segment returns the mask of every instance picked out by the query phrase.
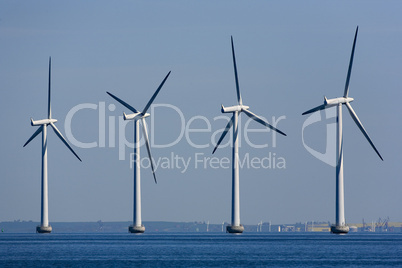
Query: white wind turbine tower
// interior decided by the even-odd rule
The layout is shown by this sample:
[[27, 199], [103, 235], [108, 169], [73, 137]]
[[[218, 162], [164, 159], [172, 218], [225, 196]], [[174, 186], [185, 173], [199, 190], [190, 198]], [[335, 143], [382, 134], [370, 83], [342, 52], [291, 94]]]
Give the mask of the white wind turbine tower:
[[40, 133], [42, 132], [42, 163], [41, 182], [42, 186], [41, 193], [41, 223], [36, 229], [36, 233], [49, 233], [52, 231], [52, 227], [49, 225], [48, 216], [48, 183], [47, 160], [47, 127], [49, 124], [56, 134], [60, 139], [71, 151], [80, 161], [82, 161], [70, 146], [65, 139], [61, 133], [54, 124], [58, 121], [52, 118], [51, 109], [51, 58], [49, 58], [49, 69], [48, 92], [48, 117], [49, 118], [35, 121], [31, 117], [31, 126], [40, 126], [35, 132], [28, 140], [23, 146], [24, 147]]
[[384, 160], [374, 145], [355, 112], [350, 104], [354, 99], [348, 96], [349, 88], [349, 84], [353, 62], [355, 48], [358, 31], [358, 26], [356, 30], [352, 49], [343, 97], [331, 99], [324, 98], [324, 104], [316, 107], [303, 113], [303, 115], [336, 106], [337, 108], [337, 123], [336, 154], [336, 224], [331, 226], [331, 232], [337, 234], [343, 234], [348, 233], [349, 229], [345, 222], [344, 203], [344, 190], [343, 167], [343, 145], [342, 122], [342, 105], [345, 104], [352, 118], [381, 160]]
[[134, 195], [133, 218], [133, 225], [128, 226], [131, 233], [145, 233], [145, 228], [142, 223], [141, 214], [141, 202], [140, 169], [140, 127], [139, 123], [142, 122], [142, 128], [146, 146], [151, 165], [153, 175], [155, 183], [157, 183], [156, 178], [153, 162], [151, 154], [146, 122], [145, 118], [151, 115], [147, 111], [156, 97], [170, 74], [170, 70], [149, 101], [145, 107], [142, 112], [140, 112], [122, 100], [112, 94], [108, 92], [107, 93], [113, 98], [134, 113], [128, 115], [123, 112], [124, 120], [134, 120], [134, 155], [135, 159], [134, 172]]
[[233, 113], [232, 117], [226, 126], [226, 127], [214, 149], [213, 152], [214, 153], [233, 124], [233, 136], [232, 169], [232, 207], [231, 224], [227, 226], [227, 232], [232, 233], [241, 233], [244, 231], [244, 227], [240, 223], [240, 212], [239, 189], [239, 160], [238, 137], [238, 117], [241, 112], [243, 112], [252, 119], [261, 124], [285, 136], [287, 135], [274, 127], [250, 111], [248, 106], [243, 105], [239, 85], [237, 71], [234, 48], [233, 41], [233, 37], [231, 37], [231, 42], [233, 62], [237, 95], [238, 105], [233, 106], [229, 107], [224, 107], [222, 104], [221, 111], [223, 113]]

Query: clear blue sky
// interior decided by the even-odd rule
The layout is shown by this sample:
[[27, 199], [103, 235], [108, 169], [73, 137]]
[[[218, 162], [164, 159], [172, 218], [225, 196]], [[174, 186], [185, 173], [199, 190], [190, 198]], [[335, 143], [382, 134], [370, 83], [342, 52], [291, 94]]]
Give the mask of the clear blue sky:
[[[352, 222], [370, 221], [389, 216], [392, 221], [402, 221], [400, 205], [402, 200], [401, 128], [402, 2], [396, 1], [118, 1], [0, 1], [0, 83], [1, 151], [0, 222], [15, 219], [40, 221], [40, 194], [41, 140], [40, 135], [26, 147], [21, 147], [36, 129], [30, 126], [29, 118], [40, 119], [46, 118], [48, 57], [52, 56], [52, 111], [61, 132], [65, 134], [65, 119], [70, 110], [80, 104], [91, 104], [97, 109], [85, 109], [76, 113], [72, 120], [72, 131], [76, 139], [82, 142], [98, 142], [98, 146], [93, 148], [72, 147], [84, 161], [79, 163], [49, 128], [49, 221], [119, 221], [132, 220], [133, 174], [128, 161], [131, 149], [126, 147], [125, 160], [119, 160], [119, 134], [132, 141], [132, 121], [121, 134], [117, 129], [118, 119], [126, 109], [107, 96], [106, 91], [114, 93], [138, 109], [142, 109], [168, 71], [173, 71], [154, 104], [168, 104], [178, 108], [191, 129], [208, 127], [201, 117], [210, 119], [211, 129], [204, 132], [185, 134], [176, 145], [168, 148], [151, 148], [155, 160], [174, 155], [191, 161], [186, 172], [179, 168], [159, 168], [157, 172], [158, 184], [154, 184], [150, 169], [142, 169], [143, 221], [208, 221], [215, 223], [230, 221], [231, 191], [231, 168], [194, 167], [196, 154], [210, 158], [214, 145], [210, 140], [214, 132], [223, 128], [227, 122], [220, 117], [220, 105], [230, 106], [236, 103], [235, 87], [230, 47], [230, 35], [234, 37], [240, 83], [243, 101], [254, 112], [272, 121], [272, 117], [286, 116], [276, 127], [287, 133], [287, 137], [276, 137], [276, 147], [272, 146], [272, 132], [250, 133], [249, 138], [255, 144], [269, 144], [268, 148], [253, 148], [246, 143], [243, 135], [240, 156], [261, 159], [270, 155], [286, 160], [286, 168], [243, 168], [240, 172], [241, 223], [254, 224], [262, 220], [277, 223], [315, 220], [333, 222], [335, 215], [335, 169], [312, 156], [302, 145], [302, 127], [307, 117], [300, 114], [322, 103], [324, 94], [329, 98], [342, 96], [355, 28], [360, 25], [349, 93], [355, 100], [352, 105], [384, 159], [380, 160], [344, 109], [344, 156], [346, 220]], [[160, 106], [154, 112], [154, 130], [148, 117], [148, 124], [156, 144], [167, 144], [179, 136], [182, 126], [179, 115], [172, 109]], [[323, 153], [326, 145], [326, 125], [333, 123], [333, 119], [319, 122], [305, 129], [305, 143]], [[99, 148], [99, 117], [105, 119], [105, 147]], [[230, 147], [220, 149], [213, 155], [219, 159], [232, 157]], [[116, 121], [114, 148], [109, 141], [110, 119]], [[103, 102], [105, 106], [104, 117], [98, 115]], [[194, 149], [189, 140], [194, 143], [207, 146]], [[248, 127], [264, 129], [253, 121]], [[242, 115], [242, 126], [246, 125], [246, 116]], [[113, 103], [116, 109], [111, 111], [107, 108]], [[147, 155], [143, 145], [142, 156]]]

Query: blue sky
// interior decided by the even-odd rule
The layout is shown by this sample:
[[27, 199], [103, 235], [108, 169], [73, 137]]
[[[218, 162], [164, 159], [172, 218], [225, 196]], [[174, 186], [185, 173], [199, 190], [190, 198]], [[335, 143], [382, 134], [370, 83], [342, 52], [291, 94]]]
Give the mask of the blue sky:
[[[52, 113], [62, 134], [66, 133], [65, 120], [68, 113], [79, 104], [97, 108], [80, 110], [72, 119], [71, 131], [76, 139], [87, 143], [96, 141], [98, 146], [91, 148], [72, 147], [84, 161], [80, 163], [49, 129], [49, 221], [123, 221], [132, 219], [133, 172], [128, 161], [131, 148], [125, 148], [125, 160], [119, 160], [119, 136], [132, 141], [133, 123], [129, 121], [122, 133], [118, 128], [118, 118], [126, 109], [107, 96], [106, 91], [112, 92], [138, 109], [142, 109], [169, 70], [173, 71], [155, 101], [153, 128], [149, 117], [148, 124], [156, 144], [166, 144], [178, 138], [182, 127], [206, 129], [198, 133], [190, 132], [169, 148], [152, 148], [153, 157], [158, 160], [173, 155], [191, 161], [186, 172], [179, 168], [161, 168], [157, 170], [158, 184], [154, 184], [150, 169], [142, 169], [143, 221], [209, 221], [215, 223], [230, 221], [231, 189], [231, 168], [195, 167], [195, 156], [210, 157], [214, 146], [210, 137], [227, 124], [221, 117], [220, 105], [235, 105], [236, 97], [229, 36], [234, 36], [240, 84], [244, 104], [250, 106], [250, 110], [269, 119], [285, 116], [277, 125], [288, 137], [277, 137], [274, 147], [272, 132], [250, 133], [249, 138], [255, 144], [268, 144], [268, 148], [253, 148], [243, 140], [239, 156], [261, 159], [270, 155], [286, 160], [285, 168], [243, 168], [240, 172], [241, 223], [253, 224], [262, 220], [277, 223], [315, 220], [334, 221], [335, 195], [335, 169], [312, 156], [303, 146], [302, 127], [307, 117], [300, 114], [322, 103], [324, 95], [330, 98], [342, 96], [355, 28], [360, 25], [350, 86], [350, 94], [355, 100], [352, 105], [384, 159], [380, 160], [344, 109], [344, 162], [346, 222], [370, 221], [389, 216], [392, 221], [402, 221], [400, 209], [402, 181], [400, 159], [402, 127], [400, 121], [402, 53], [402, 4], [397, 1], [324, 1], [120, 1], [116, 4], [108, 1], [34, 1], [1, 1], [0, 6], [0, 85], [2, 92], [0, 103], [2, 128], [1, 149], [0, 221], [19, 219], [40, 221], [40, 136], [25, 148], [21, 147], [36, 129], [30, 126], [29, 118], [42, 119], [46, 117], [48, 57], [52, 57]], [[319, 152], [325, 152], [327, 124], [335, 123], [330, 118], [304, 129], [305, 143]], [[232, 157], [230, 147], [220, 148], [213, 156], [219, 159]], [[99, 121], [105, 121], [105, 146], [100, 148]], [[178, 113], [165, 104], [178, 108], [184, 116], [184, 126]], [[264, 129], [253, 121], [249, 128]], [[242, 114], [242, 127], [247, 123], [247, 117]], [[194, 143], [206, 148], [194, 148], [188, 140]], [[109, 141], [114, 134], [115, 147]], [[205, 118], [211, 123], [209, 131]], [[111, 123], [115, 119], [114, 132]]]

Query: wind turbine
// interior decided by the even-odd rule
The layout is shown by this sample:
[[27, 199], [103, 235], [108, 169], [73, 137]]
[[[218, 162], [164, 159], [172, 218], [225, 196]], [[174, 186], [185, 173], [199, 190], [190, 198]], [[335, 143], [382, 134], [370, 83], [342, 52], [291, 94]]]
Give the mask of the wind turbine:
[[58, 121], [52, 118], [51, 109], [51, 58], [49, 58], [49, 70], [48, 93], [48, 118], [40, 120], [34, 121], [31, 117], [31, 126], [40, 126], [35, 132], [28, 140], [23, 146], [24, 147], [40, 133], [42, 132], [42, 166], [41, 181], [42, 185], [41, 194], [41, 223], [36, 229], [36, 233], [49, 233], [52, 231], [52, 227], [49, 225], [48, 216], [48, 184], [47, 161], [47, 127], [49, 124], [56, 134], [60, 139], [80, 161], [82, 161], [79, 157], [70, 146], [65, 139], [61, 133], [54, 124]]
[[249, 117], [259, 123], [285, 136], [287, 135], [274, 127], [250, 111], [248, 106], [243, 105], [239, 86], [233, 41], [233, 37], [231, 37], [231, 42], [233, 62], [237, 95], [238, 104], [234, 106], [228, 107], [221, 106], [221, 113], [233, 113], [232, 117], [228, 123], [213, 151], [214, 153], [232, 126], [233, 124], [233, 140], [232, 163], [232, 206], [231, 225], [226, 226], [227, 232], [232, 233], [241, 233], [244, 231], [244, 227], [240, 223], [240, 212], [239, 189], [239, 160], [238, 137], [238, 118], [240, 113], [243, 112]]
[[140, 176], [140, 139], [139, 135], [140, 127], [139, 123], [142, 122], [142, 128], [146, 146], [151, 165], [151, 167], [155, 183], [157, 183], [153, 161], [151, 154], [146, 123], [145, 118], [151, 116], [147, 111], [158, 94], [171, 72], [170, 71], [163, 80], [149, 101], [146, 105], [142, 112], [140, 112], [119, 98], [108, 92], [107, 93], [113, 98], [134, 113], [130, 114], [125, 114], [123, 111], [123, 116], [124, 120], [134, 120], [134, 155], [135, 159], [134, 172], [134, 192], [133, 225], [129, 225], [129, 232], [134, 233], [145, 233], [145, 228], [142, 223], [141, 214], [141, 199]]
[[332, 107], [337, 107], [337, 123], [336, 154], [336, 224], [331, 226], [331, 232], [337, 234], [343, 234], [348, 233], [349, 229], [345, 222], [344, 203], [344, 189], [343, 166], [343, 144], [342, 121], [342, 105], [344, 104], [347, 108], [352, 118], [358, 127], [370, 144], [382, 161], [382, 157], [374, 145], [355, 112], [350, 104], [354, 99], [348, 96], [349, 90], [349, 85], [353, 62], [355, 48], [358, 31], [358, 26], [357, 26], [354, 39], [348, 70], [343, 97], [331, 99], [324, 98], [324, 104], [316, 107], [303, 113], [303, 115]]

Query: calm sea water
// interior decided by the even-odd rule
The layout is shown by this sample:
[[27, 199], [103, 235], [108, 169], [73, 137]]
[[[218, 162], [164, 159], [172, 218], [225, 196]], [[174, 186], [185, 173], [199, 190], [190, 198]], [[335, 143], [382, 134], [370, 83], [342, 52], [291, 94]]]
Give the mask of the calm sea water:
[[393, 267], [402, 267], [402, 234], [376, 234], [360, 233], [341, 236], [328, 234], [304, 233], [248, 234], [236, 235], [213, 233], [147, 233], [140, 235], [128, 234], [0, 234], [0, 267], [66, 266], [97, 267], [123, 266], [182, 267], [215, 267], [219, 266], [236, 267], [242, 266], [251, 267], [261, 266], [300, 267], [364, 266]]

